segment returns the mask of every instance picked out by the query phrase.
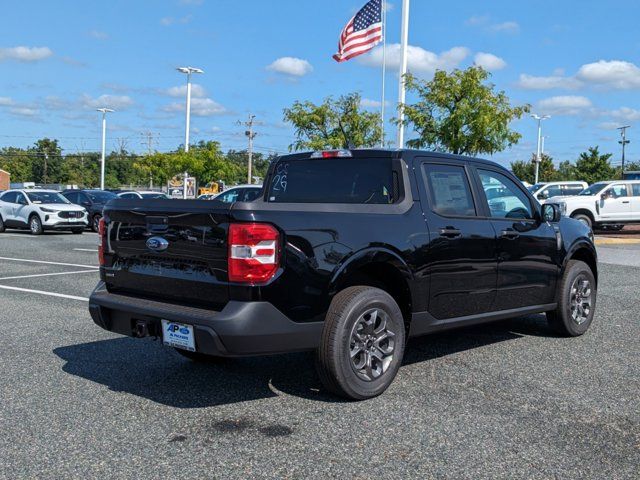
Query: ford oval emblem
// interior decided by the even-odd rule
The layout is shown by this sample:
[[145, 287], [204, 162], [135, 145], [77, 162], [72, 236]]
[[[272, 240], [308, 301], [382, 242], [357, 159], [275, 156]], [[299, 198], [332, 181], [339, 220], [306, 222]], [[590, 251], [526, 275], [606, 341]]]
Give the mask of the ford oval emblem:
[[169, 246], [169, 242], [165, 238], [159, 237], [150, 237], [146, 242], [147, 248], [153, 251], [157, 252], [161, 252], [166, 250]]

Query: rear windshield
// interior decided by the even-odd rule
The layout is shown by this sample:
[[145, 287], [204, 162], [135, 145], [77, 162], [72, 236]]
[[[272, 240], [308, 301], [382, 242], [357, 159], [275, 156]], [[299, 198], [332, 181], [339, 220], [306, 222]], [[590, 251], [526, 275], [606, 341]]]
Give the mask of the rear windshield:
[[282, 160], [275, 166], [274, 173], [269, 186], [268, 202], [372, 204], [389, 204], [394, 202], [394, 174], [392, 168], [392, 158], [332, 158], [321, 159]]

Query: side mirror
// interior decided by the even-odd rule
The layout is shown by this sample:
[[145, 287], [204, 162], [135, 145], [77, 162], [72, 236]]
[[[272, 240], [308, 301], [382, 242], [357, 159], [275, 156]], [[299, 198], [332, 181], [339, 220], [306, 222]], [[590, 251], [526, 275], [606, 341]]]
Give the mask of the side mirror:
[[603, 201], [610, 197], [610, 194], [607, 192], [601, 194], [601, 200], [603, 200]]
[[561, 218], [561, 213], [557, 204], [544, 204], [542, 207], [542, 217], [543, 221], [552, 223], [559, 222]]

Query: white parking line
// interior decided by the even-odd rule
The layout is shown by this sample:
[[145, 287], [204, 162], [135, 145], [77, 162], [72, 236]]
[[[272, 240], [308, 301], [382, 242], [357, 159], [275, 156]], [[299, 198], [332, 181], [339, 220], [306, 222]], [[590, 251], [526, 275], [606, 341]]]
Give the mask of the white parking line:
[[0, 260], [15, 261], [19, 262], [34, 263], [54, 265], [67, 266], [79, 267], [86, 268], [98, 269], [99, 267], [95, 265], [87, 265], [67, 263], [56, 262], [37, 260], [25, 259], [5, 257], [0, 257]]
[[96, 253], [99, 251], [96, 249], [91, 249], [79, 248], [75, 248], [72, 250], [76, 251], [91, 252]]
[[69, 299], [83, 301], [88, 302], [89, 300], [88, 298], [57, 293], [37, 290], [8, 286], [4, 285], [0, 285], [0, 289], [16, 291], [28, 293], [33, 293], [43, 295]]
[[0, 277], [0, 280], [7, 280], [20, 279], [51, 276], [61, 275], [65, 275], [83, 273], [96, 273], [96, 269], [91, 269], [89, 270], [85, 270], [66, 272], [47, 273], [43, 274], [24, 275], [20, 276]]

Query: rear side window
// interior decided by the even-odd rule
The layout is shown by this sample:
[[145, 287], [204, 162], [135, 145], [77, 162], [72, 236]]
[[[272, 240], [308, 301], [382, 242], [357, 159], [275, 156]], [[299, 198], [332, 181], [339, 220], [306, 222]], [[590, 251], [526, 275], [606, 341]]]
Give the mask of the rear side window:
[[633, 184], [632, 187], [633, 196], [640, 196], [640, 184]]
[[576, 195], [580, 193], [584, 188], [580, 185], [564, 185], [562, 188], [563, 192], [563, 195]]
[[445, 216], [476, 216], [476, 211], [467, 176], [463, 167], [457, 166], [429, 164], [424, 164], [423, 167], [429, 194], [431, 208], [435, 213]]
[[388, 204], [393, 203], [398, 194], [394, 196], [392, 158], [335, 158], [321, 159], [282, 160], [276, 165], [269, 186], [269, 193], [267, 197], [269, 202], [316, 203], [371, 204]]

